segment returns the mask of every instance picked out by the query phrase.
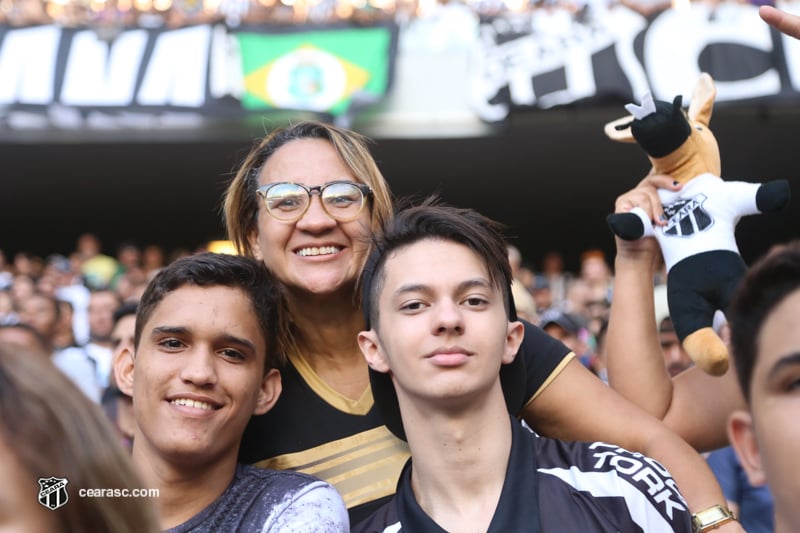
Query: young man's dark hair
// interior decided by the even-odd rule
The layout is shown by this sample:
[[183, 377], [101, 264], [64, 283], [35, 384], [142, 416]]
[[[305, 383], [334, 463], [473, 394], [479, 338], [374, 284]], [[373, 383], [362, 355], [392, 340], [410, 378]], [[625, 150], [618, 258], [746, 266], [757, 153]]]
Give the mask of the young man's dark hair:
[[777, 246], [753, 265], [742, 282], [726, 314], [731, 328], [731, 341], [739, 382], [746, 400], [750, 402], [753, 370], [757, 360], [759, 335], [767, 317], [789, 294], [800, 287], [800, 240], [788, 244]]
[[280, 368], [283, 364], [285, 356], [277, 350], [277, 341], [280, 324], [281, 289], [276, 280], [261, 262], [240, 256], [205, 252], [178, 259], [157, 274], [147, 287], [138, 305], [134, 346], [138, 348], [143, 328], [153, 311], [167, 294], [184, 285], [195, 285], [200, 287], [223, 286], [241, 289], [251, 300], [267, 344], [267, 352], [269, 360], [265, 362], [264, 372], [271, 368]]
[[[503, 298], [511, 321], [517, 319], [513, 298], [509, 288], [513, 280], [503, 233], [505, 226], [471, 209], [459, 208], [444, 205], [437, 197], [429, 197], [419, 205], [407, 208], [398, 212], [393, 221], [388, 223], [376, 241], [361, 276], [362, 306], [367, 329], [378, 326], [378, 307], [377, 302], [382, 286], [384, 263], [393, 251], [426, 238], [447, 240], [465, 245], [486, 259], [491, 281], [503, 288]], [[483, 232], [465, 232], [465, 227], [481, 227]]]

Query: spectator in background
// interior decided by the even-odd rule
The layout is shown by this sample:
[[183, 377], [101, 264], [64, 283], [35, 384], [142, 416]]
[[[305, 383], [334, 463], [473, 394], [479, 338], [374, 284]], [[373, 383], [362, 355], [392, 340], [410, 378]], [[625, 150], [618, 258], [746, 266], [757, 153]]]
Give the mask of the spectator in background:
[[54, 334], [53, 341], [54, 348], [59, 350], [70, 347], [80, 347], [75, 338], [73, 326], [74, 311], [71, 302], [58, 299], [56, 301], [59, 308], [59, 317]]
[[11, 324], [18, 321], [16, 307], [12, 296], [10, 290], [4, 289], [0, 289], [0, 325], [5, 324]]
[[162, 247], [158, 245], [152, 244], [145, 247], [142, 253], [142, 267], [145, 275], [148, 280], [159, 270], [165, 266], [165, 259], [166, 255]]
[[90, 338], [90, 342], [86, 344], [85, 351], [94, 362], [97, 374], [97, 381], [101, 388], [105, 389], [108, 385], [112, 365], [111, 361], [112, 357], [111, 333], [114, 324], [113, 315], [122, 303], [118, 295], [112, 289], [104, 289], [91, 291], [88, 309], [88, 319]]
[[147, 280], [145, 277], [137, 275], [132, 275], [128, 273], [123, 273], [117, 280], [115, 288], [118, 295], [123, 302], [136, 302], [140, 300], [147, 284]]
[[37, 260], [29, 253], [21, 250], [14, 255], [12, 270], [16, 276], [25, 275], [34, 278], [38, 276], [39, 272], [37, 272]]
[[550, 251], [545, 253], [542, 259], [542, 268], [541, 273], [547, 281], [551, 292], [553, 305], [560, 307], [566, 299], [567, 293], [567, 288], [573, 276], [564, 270], [564, 262], [563, 257], [560, 252], [554, 251]]
[[513, 279], [512, 286], [512, 291], [517, 312], [520, 317], [533, 323], [538, 322], [538, 317], [536, 309], [536, 304], [533, 297], [519, 277], [522, 266], [522, 257], [521, 253], [517, 247], [509, 244], [507, 247], [507, 254], [509, 263], [511, 267]]
[[72, 307], [72, 326], [75, 344], [81, 346], [85, 345], [89, 341], [88, 308], [90, 297], [90, 291], [86, 286], [80, 271], [80, 265], [73, 262], [61, 255], [53, 254], [48, 257], [46, 271], [51, 274], [55, 282], [55, 296], [59, 299], [70, 303]]
[[79, 347], [67, 347], [59, 350], [54, 347], [55, 337], [60, 317], [60, 310], [57, 300], [51, 296], [40, 293], [34, 293], [21, 303], [19, 316], [20, 322], [29, 324], [38, 331], [47, 342], [48, 352], [52, 357], [53, 363], [66, 375], [94, 402], [99, 402], [101, 389], [97, 381], [95, 366], [85, 351]]
[[19, 308], [25, 300], [33, 294], [36, 290], [36, 285], [34, 279], [28, 274], [16, 274], [11, 284], [10, 292], [14, 302], [15, 307]]
[[[50, 533], [93, 532], [116, 533], [156, 533], [158, 529], [155, 508], [151, 498], [79, 497], [79, 491], [87, 489], [128, 490], [144, 488], [125, 452], [115, 441], [111, 427], [97, 406], [92, 404], [59, 372], [46, 359], [26, 350], [19, 345], [0, 342], [0, 488], [0, 526], [3, 530]], [[57, 483], [47, 485], [48, 479]], [[43, 492], [48, 487], [52, 493]]]
[[5, 254], [1, 248], [0, 250], [0, 290], [4, 290], [10, 286], [13, 279], [13, 273], [10, 266], [7, 261]]
[[142, 265], [142, 251], [137, 245], [131, 242], [124, 242], [118, 246], [117, 253], [117, 260], [119, 267], [114, 277], [111, 282], [110, 287], [119, 293], [119, 285], [122, 278], [126, 278], [131, 284], [146, 283], [147, 280]]
[[[129, 395], [122, 392], [117, 385], [113, 371], [110, 376], [110, 383], [103, 393], [102, 398], [102, 405], [107, 415], [117, 429], [121, 441], [127, 450], [131, 451], [135, 430], [135, 420], [132, 399]], [[135, 342], [135, 322], [138, 303], [134, 302], [126, 302], [113, 312], [113, 326], [110, 336], [112, 352], [112, 365], [122, 353], [125, 349], [133, 351]]]
[[536, 304], [537, 316], [539, 316], [546, 311], [554, 306], [553, 295], [549, 282], [546, 277], [540, 274], [536, 274], [534, 280], [533, 286], [531, 290], [532, 295]]
[[592, 370], [594, 354], [592, 347], [589, 342], [589, 333], [587, 329], [585, 319], [573, 313], [564, 312], [556, 309], [551, 309], [541, 315], [539, 326], [547, 333], [564, 344], [579, 357], [582, 364]]
[[692, 366], [693, 362], [681, 344], [671, 319], [668, 315], [662, 319], [659, 324], [659, 335], [660, 343], [667, 369], [671, 377], [674, 377]]
[[107, 255], [103, 254], [100, 240], [94, 233], [84, 233], [78, 237], [76, 245], [76, 251], [81, 262], [81, 272], [84, 278], [86, 285], [91, 289], [104, 289], [110, 287], [112, 281], [119, 271], [120, 266], [117, 260]]
[[610, 302], [611, 300], [613, 285], [613, 277], [604, 252], [598, 249], [589, 249], [582, 253], [580, 259], [580, 271], [579, 278], [585, 282], [588, 286], [588, 295], [586, 299], [587, 303], [592, 302]]

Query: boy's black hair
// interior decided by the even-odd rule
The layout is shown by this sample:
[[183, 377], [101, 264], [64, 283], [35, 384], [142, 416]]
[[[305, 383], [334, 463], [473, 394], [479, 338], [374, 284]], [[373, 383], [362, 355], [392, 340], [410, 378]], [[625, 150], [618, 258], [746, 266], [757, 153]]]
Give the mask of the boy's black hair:
[[[274, 367], [280, 368], [284, 362], [284, 355], [278, 351], [277, 346], [281, 304], [281, 290], [277, 281], [260, 260], [242, 256], [204, 252], [175, 260], [158, 272], [148, 285], [138, 305], [135, 330], [135, 346], [138, 348], [144, 326], [160, 302], [170, 293], [186, 285], [205, 287], [222, 286], [241, 289], [249, 297], [266, 342], [267, 350], [264, 371]], [[201, 308], [198, 312], [204, 312]]]

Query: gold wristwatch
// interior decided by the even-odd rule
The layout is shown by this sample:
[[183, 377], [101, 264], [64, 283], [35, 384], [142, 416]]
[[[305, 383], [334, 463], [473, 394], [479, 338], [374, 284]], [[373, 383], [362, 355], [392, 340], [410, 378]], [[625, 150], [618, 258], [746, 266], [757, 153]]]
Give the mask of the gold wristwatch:
[[692, 522], [694, 533], [705, 533], [717, 528], [726, 523], [736, 520], [736, 517], [732, 511], [726, 507], [719, 505], [715, 505], [692, 515]]

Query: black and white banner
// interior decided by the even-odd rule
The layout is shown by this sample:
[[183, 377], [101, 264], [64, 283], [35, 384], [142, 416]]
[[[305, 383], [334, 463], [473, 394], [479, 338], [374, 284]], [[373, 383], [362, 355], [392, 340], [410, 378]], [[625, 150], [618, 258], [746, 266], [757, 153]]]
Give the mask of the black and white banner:
[[[754, 5], [723, 2], [714, 7], [702, 2], [693, 2], [684, 9], [667, 9], [650, 20], [621, 5], [595, 11], [581, 18], [557, 9], [551, 10], [539, 9], [529, 13], [495, 19], [480, 24], [480, 50], [476, 53], [472, 78], [472, 102], [477, 113], [486, 121], [502, 121], [514, 107], [548, 108], [569, 103], [615, 98], [637, 102], [645, 92], [651, 91], [655, 98], [671, 101], [676, 94], [683, 94], [686, 102], [701, 71], [708, 72], [714, 78], [717, 88], [717, 102], [755, 100], [777, 103], [800, 103], [800, 41], [778, 33], [761, 20]], [[791, 12], [800, 12], [800, 2], [778, 5]]]
[[[683, 9], [670, 8], [649, 19], [622, 5], [596, 7], [598, 0], [577, 14], [555, 6], [481, 21], [463, 5], [447, 4], [439, 17], [418, 18], [399, 31], [399, 44], [390, 48], [391, 64], [397, 54], [399, 69], [384, 76], [394, 78], [392, 89], [371, 100], [370, 116], [377, 126], [396, 133], [400, 128], [429, 136], [433, 125], [453, 125], [445, 130], [461, 132], [470, 124], [476, 132], [506, 118], [515, 109], [546, 108], [575, 103], [591, 105], [607, 101], [638, 101], [647, 90], [663, 101], [682, 93], [686, 102], [700, 72], [708, 72], [714, 78], [718, 92], [716, 102], [757, 101], [775, 105], [800, 103], [800, 41], [780, 34], [760, 20], [756, 6], [723, 1], [714, 7], [697, 0]], [[239, 45], [232, 30], [219, 24], [170, 29], [128, 28], [109, 44], [90, 29], [66, 29], [51, 25], [22, 28], [0, 26], [0, 139], [21, 131], [37, 132], [89, 130], [196, 132], [216, 121], [247, 122], [264, 114], [242, 106], [247, 87]], [[800, 0], [777, 6], [800, 14]], [[301, 35], [310, 28], [292, 27], [282, 31]]]

